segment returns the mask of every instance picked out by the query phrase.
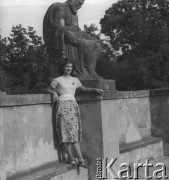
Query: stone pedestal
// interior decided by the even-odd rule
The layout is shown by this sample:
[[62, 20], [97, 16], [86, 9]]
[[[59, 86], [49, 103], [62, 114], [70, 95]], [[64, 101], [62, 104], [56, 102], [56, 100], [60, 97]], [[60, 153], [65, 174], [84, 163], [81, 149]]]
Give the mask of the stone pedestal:
[[[6, 176], [5, 165], [5, 159], [4, 144], [4, 130], [3, 123], [3, 119], [2, 115], [3, 117], [3, 112], [0, 112], [0, 180], [6, 180]], [[1, 111], [2, 111], [1, 107], [0, 110]]]
[[82, 84], [86, 87], [99, 88], [100, 88], [104, 90], [116, 90], [115, 84], [115, 80], [105, 80], [101, 79], [99, 80], [81, 80]]
[[[77, 98], [80, 109], [82, 121], [83, 135], [82, 150], [84, 157], [88, 160], [89, 174], [89, 180], [96, 180], [96, 170], [97, 172], [96, 165], [96, 158], [108, 158], [108, 163], [112, 158], [114, 159], [119, 157], [119, 138], [117, 117], [118, 115], [117, 109], [111, 98], [107, 98], [105, 94], [102, 96], [94, 96], [90, 97], [90, 95], [86, 96], [81, 96]], [[81, 81], [84, 86], [99, 88], [102, 88], [107, 95], [110, 94], [106, 92], [115, 91], [115, 81], [111, 80], [88, 80], [90, 81], [84, 80], [86, 81]], [[117, 161], [112, 167], [116, 174], [119, 166]], [[107, 172], [109, 179], [114, 178], [110, 176], [109, 172]]]
[[0, 91], [0, 97], [5, 96], [6, 96], [6, 92]]

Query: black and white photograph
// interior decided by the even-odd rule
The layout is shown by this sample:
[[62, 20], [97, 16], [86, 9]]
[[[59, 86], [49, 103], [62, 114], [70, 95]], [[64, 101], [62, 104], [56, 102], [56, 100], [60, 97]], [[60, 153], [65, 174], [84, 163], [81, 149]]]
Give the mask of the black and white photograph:
[[93, 180], [104, 179], [113, 180], [117, 179], [122, 180], [136, 179], [141, 180], [162, 180], [169, 179], [169, 0], [0, 0], [0, 180]]

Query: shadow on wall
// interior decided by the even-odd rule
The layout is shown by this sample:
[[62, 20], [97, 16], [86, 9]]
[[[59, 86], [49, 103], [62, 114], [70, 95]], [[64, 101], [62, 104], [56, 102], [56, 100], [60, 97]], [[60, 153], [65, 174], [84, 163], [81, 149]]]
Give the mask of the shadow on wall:
[[66, 160], [66, 153], [64, 149], [64, 145], [60, 143], [59, 142], [59, 138], [56, 131], [56, 109], [57, 103], [53, 103], [51, 104], [52, 108], [52, 120], [53, 130], [53, 134], [54, 146], [55, 150], [57, 150], [59, 161], [60, 162], [65, 162]]
[[[169, 88], [168, 90], [158, 90], [153, 92], [156, 93], [152, 95], [154, 96], [150, 96], [150, 110], [151, 114], [152, 128], [152, 135], [155, 136], [163, 137], [164, 143], [164, 155], [169, 155], [169, 96], [165, 96], [161, 94], [162, 93], [164, 94], [164, 91], [168, 91], [168, 95], [169, 93]], [[161, 91], [161, 93], [160, 94], [156, 95], [156, 94], [160, 92]]]

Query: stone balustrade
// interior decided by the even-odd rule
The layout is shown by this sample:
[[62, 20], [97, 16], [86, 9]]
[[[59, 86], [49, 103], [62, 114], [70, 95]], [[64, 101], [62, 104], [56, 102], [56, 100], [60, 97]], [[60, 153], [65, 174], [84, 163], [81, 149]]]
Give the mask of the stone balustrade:
[[[89, 176], [93, 178], [95, 171], [95, 159], [101, 157], [114, 158], [119, 156], [119, 144], [127, 143], [140, 140], [150, 134], [152, 129], [156, 129], [159, 121], [161, 125], [160, 128], [163, 128], [162, 124], [164, 121], [169, 128], [169, 89], [159, 90], [141, 91], [117, 92], [119, 91], [105, 89], [103, 96], [98, 96], [91, 94], [76, 97], [79, 105], [82, 119], [83, 133], [83, 137], [82, 148], [84, 156], [89, 160]], [[6, 95], [4, 94], [0, 96], [0, 174], [1, 180], [5, 180], [9, 176], [36, 168], [45, 164], [59, 161], [59, 155], [56, 146], [56, 140], [54, 136], [54, 130], [52, 117], [51, 96], [47, 94], [17, 95]], [[160, 135], [160, 131], [156, 135]]]

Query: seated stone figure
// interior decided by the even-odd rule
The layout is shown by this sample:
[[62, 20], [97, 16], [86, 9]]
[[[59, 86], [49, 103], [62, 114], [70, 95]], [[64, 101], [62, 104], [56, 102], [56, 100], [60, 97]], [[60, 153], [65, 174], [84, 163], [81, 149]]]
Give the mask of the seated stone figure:
[[102, 49], [99, 42], [95, 39], [85, 33], [83, 33], [79, 27], [78, 22], [78, 18], [77, 13], [78, 9], [80, 9], [84, 2], [84, 0], [68, 0], [64, 3], [55, 3], [50, 6], [47, 11], [44, 18], [43, 25], [43, 36], [47, 49], [50, 59], [50, 64], [51, 74], [53, 78], [59, 76], [59, 65], [60, 61], [64, 58], [68, 58], [75, 65], [73, 75], [81, 79], [98, 79], [102, 78], [98, 76], [95, 71], [96, 65], [96, 60]]

